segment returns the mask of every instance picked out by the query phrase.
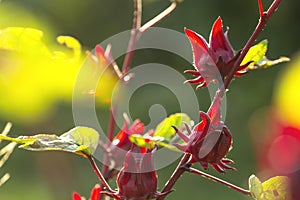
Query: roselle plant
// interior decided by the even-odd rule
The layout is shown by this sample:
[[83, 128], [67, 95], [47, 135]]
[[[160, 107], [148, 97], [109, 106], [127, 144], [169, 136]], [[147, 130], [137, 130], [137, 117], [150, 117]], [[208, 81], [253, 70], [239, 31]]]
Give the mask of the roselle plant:
[[[204, 37], [192, 30], [185, 27], [184, 31], [190, 43], [193, 54], [194, 69], [185, 70], [194, 78], [185, 82], [187, 84], [197, 84], [196, 89], [208, 87], [213, 83], [217, 88], [208, 111], [199, 111], [200, 120], [195, 122], [185, 113], [174, 113], [165, 119], [154, 129], [146, 131], [143, 123], [137, 118], [132, 124], [125, 112], [123, 119], [123, 127], [115, 136], [116, 121], [114, 117], [118, 111], [118, 107], [111, 103], [109, 122], [106, 141], [100, 137], [98, 131], [90, 127], [78, 126], [59, 136], [55, 134], [39, 134], [31, 136], [21, 136], [13, 138], [1, 133], [0, 139], [12, 142], [12, 144], [18, 143], [20, 148], [32, 151], [47, 151], [52, 150], [70, 152], [84, 157], [89, 161], [99, 180], [92, 191], [90, 199], [95, 200], [103, 199], [138, 200], [154, 199], [163, 200], [174, 190], [175, 183], [180, 179], [181, 175], [187, 172], [206, 178], [236, 191], [257, 200], [269, 200], [273, 199], [280, 200], [290, 199], [288, 186], [289, 178], [282, 176], [276, 176], [262, 183], [254, 174], [249, 179], [249, 189], [244, 189], [224, 180], [203, 172], [211, 168], [223, 175], [229, 170], [239, 173], [234, 166], [234, 158], [228, 158], [227, 154], [232, 149], [234, 139], [230, 130], [230, 125], [225, 124], [222, 114], [222, 105], [225, 94], [228, 90], [231, 82], [234, 78], [241, 77], [253, 70], [266, 68], [282, 62], [288, 61], [288, 58], [282, 57], [276, 60], [270, 60], [265, 56], [267, 49], [267, 40], [254, 44], [270, 18], [278, 8], [282, 0], [274, 0], [265, 12], [261, 0], [258, 0], [260, 18], [258, 24], [244, 47], [237, 51], [234, 50], [229, 41], [228, 30], [224, 30], [222, 19], [218, 17], [214, 23], [209, 38], [209, 43]], [[87, 59], [101, 71], [105, 65], [109, 67], [107, 74], [114, 74], [123, 85], [131, 82], [134, 77], [130, 70], [137, 42], [143, 34], [175, 10], [181, 1], [173, 0], [170, 6], [155, 17], [143, 25], [141, 24], [142, 0], [134, 0], [134, 10], [133, 25], [127, 50], [122, 68], [119, 68], [113, 57], [111, 49], [113, 46], [108, 45], [105, 50], [100, 45], [96, 45], [94, 53], [88, 51]], [[157, 187], [158, 179], [154, 161], [155, 153], [163, 148], [181, 153], [182, 156], [176, 168], [162, 189]], [[101, 148], [104, 153], [103, 165], [101, 171], [96, 163], [94, 154], [97, 148]], [[74, 57], [78, 51], [78, 44], [69, 38], [64, 38], [61, 43], [65, 43], [74, 50]], [[81, 200], [86, 199], [74, 191], [72, 200]], [[112, 188], [109, 183], [116, 177], [116, 189]], [[87, 95], [98, 95], [92, 89]], [[204, 170], [196, 169], [197, 164]]]

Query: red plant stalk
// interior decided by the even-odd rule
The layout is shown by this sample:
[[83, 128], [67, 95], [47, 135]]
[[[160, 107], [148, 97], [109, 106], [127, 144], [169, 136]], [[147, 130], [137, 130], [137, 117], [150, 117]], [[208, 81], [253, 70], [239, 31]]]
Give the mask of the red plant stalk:
[[[174, 1], [171, 5], [155, 17], [154, 18], [150, 20], [142, 26], [141, 27], [142, 13], [142, 0], [134, 0], [133, 26], [131, 32], [131, 34], [127, 49], [127, 53], [125, 56], [124, 62], [122, 68], [122, 74], [120, 78], [124, 79], [124, 78], [129, 70], [131, 65], [135, 47], [140, 35], [169, 15], [170, 13], [174, 11], [178, 4], [178, 2]], [[108, 129], [107, 140], [106, 144], [109, 146], [113, 138], [116, 124], [114, 117], [117, 111], [117, 108], [112, 105], [111, 104], [110, 112]], [[104, 164], [102, 168], [102, 172], [103, 174], [107, 174], [108, 170], [108, 166], [107, 164], [109, 160], [109, 158], [107, 152], [104, 156]]]
[[191, 173], [195, 174], [215, 182], [220, 183], [228, 187], [229, 188], [234, 190], [240, 193], [251, 196], [251, 192], [250, 191], [239, 187], [233, 184], [216, 177], [212, 176], [213, 175], [208, 174], [196, 169], [188, 167], [183, 167], [184, 170]]
[[221, 89], [224, 91], [222, 92], [223, 94], [228, 87], [230, 83], [233, 78], [235, 73], [238, 69], [239, 66], [248, 52], [251, 47], [259, 35], [260, 34], [270, 18], [274, 13], [277, 9], [282, 0], [274, 0], [273, 2], [267, 11], [265, 13], [262, 9], [261, 11], [262, 7], [261, 0], [258, 0], [258, 3], [260, 11], [260, 18], [258, 23], [254, 31], [242, 50], [232, 69], [228, 75], [224, 82], [224, 86]]
[[98, 177], [102, 186], [102, 188], [110, 192], [114, 192], [109, 185], [103, 176], [96, 164], [92, 156], [88, 156], [88, 159], [90, 162], [94, 171]]
[[[231, 70], [225, 80], [224, 83], [219, 89], [215, 95], [212, 105], [216, 103], [218, 99], [221, 99], [224, 95], [227, 89], [239, 67], [243, 59], [267, 23], [270, 18], [274, 13], [277, 9], [282, 0], [274, 0], [269, 8], [265, 13], [263, 10], [262, 4], [261, 0], [258, 0], [259, 11], [260, 13], [260, 18], [258, 23], [254, 31], [245, 45], [242, 50], [239, 56], [235, 62]], [[182, 167], [184, 167], [184, 161], [186, 158], [186, 153], [182, 158], [177, 167], [168, 181], [162, 190], [162, 192], [165, 192], [171, 190], [184, 171], [182, 171]], [[211, 176], [206, 176], [202, 174], [205, 174], [201, 172], [202, 176], [209, 179], [229, 187], [229, 185], [224, 181], [215, 177]], [[249, 195], [248, 191], [247, 191], [236, 189], [238, 192]], [[157, 200], [163, 200], [166, 196], [157, 198]], [[195, 170], [191, 170], [191, 172], [195, 173]], [[200, 175], [198, 172], [197, 173]]]

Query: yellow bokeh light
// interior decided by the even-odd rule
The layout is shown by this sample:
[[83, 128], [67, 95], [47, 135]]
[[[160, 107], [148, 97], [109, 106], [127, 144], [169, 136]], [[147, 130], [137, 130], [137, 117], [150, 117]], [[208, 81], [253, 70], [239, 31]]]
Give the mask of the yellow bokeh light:
[[285, 73], [282, 73], [280, 78], [279, 83], [276, 88], [275, 97], [275, 101], [276, 107], [279, 113], [280, 120], [285, 124], [300, 128], [300, 55], [295, 56], [290, 63], [286, 66]]

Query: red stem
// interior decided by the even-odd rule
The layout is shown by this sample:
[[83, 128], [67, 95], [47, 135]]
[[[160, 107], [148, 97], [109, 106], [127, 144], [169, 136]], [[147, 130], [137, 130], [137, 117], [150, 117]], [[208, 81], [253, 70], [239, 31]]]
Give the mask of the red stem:
[[[116, 123], [114, 118], [115, 114], [114, 112], [116, 108], [113, 108], [113, 106], [111, 106], [110, 111], [109, 121], [108, 128], [108, 132], [107, 136], [106, 147], [109, 147], [111, 143], [112, 139], [113, 141], [114, 131]], [[108, 164], [109, 160], [109, 156], [108, 153], [105, 153], [104, 159], [103, 161], [102, 172], [104, 175], [105, 177], [108, 172], [108, 168], [109, 168]]]
[[131, 36], [129, 42], [127, 50], [127, 54], [126, 54], [122, 68], [122, 72], [123, 78], [130, 68], [130, 66], [132, 61], [134, 49], [137, 41], [139, 37], [139, 29], [141, 26], [141, 20], [142, 8], [142, 4], [141, 0], [134, 0], [134, 9], [133, 26], [131, 32]]
[[224, 185], [240, 193], [251, 196], [251, 192], [250, 191], [239, 187], [233, 184], [218, 178], [211, 175], [203, 172], [199, 170], [192, 168], [184, 167], [184, 170], [194, 174], [199, 175], [205, 178], [213, 181]]
[[[165, 185], [161, 192], [162, 193], [166, 193], [170, 191], [173, 187], [177, 181], [185, 171], [186, 170], [182, 167], [184, 166], [189, 162], [190, 158], [191, 155], [186, 153], [184, 155], [177, 166], [170, 178]], [[160, 196], [162, 197], [158, 197], [157, 200], [164, 200], [166, 196]]]
[[277, 9], [282, 0], [277, 0], [273, 1], [273, 2], [269, 8], [266, 13], [269, 19]]
[[[278, 7], [282, 0], [274, 0], [267, 12], [260, 13], [260, 18], [258, 23], [254, 31], [242, 50], [239, 56], [234, 64], [232, 69], [227, 76], [224, 82], [224, 83], [217, 92], [214, 98], [213, 102], [211, 106], [213, 106], [216, 101], [218, 99], [223, 97], [228, 87], [240, 65], [245, 56], [257, 38], [258, 36], [262, 31], [269, 19], [271, 17]], [[185, 155], [182, 159], [163, 189], [162, 192], [165, 192], [171, 190], [173, 186], [180, 177], [184, 172], [183, 167], [183, 162], [186, 158], [187, 154], [185, 154]], [[197, 172], [200, 176], [200, 174], [204, 177], [226, 185], [231, 188], [236, 190], [244, 194], [249, 195], [249, 191], [247, 191], [243, 189], [233, 185], [225, 181], [209, 175], [201, 172], [199, 173]], [[166, 197], [159, 197], [161, 198], [157, 198], [157, 200], [162, 200]], [[194, 168], [189, 172], [195, 173], [195, 172]]]
[[[136, 31], [141, 25], [142, 2], [142, 1], [143, 0], [134, 0], [134, 3], [133, 26], [130, 39], [127, 50], [127, 54], [126, 54], [122, 68], [122, 74], [121, 78], [123, 78], [127, 72], [129, 70], [133, 55], [133, 51], [135, 47], [136, 42], [138, 38], [138, 32]], [[117, 108], [115, 107], [111, 104], [108, 128], [107, 139], [106, 145], [109, 146], [110, 144], [113, 139], [116, 122], [114, 118], [115, 114], [116, 114]], [[104, 164], [102, 168], [102, 172], [105, 176], [106, 175], [108, 171], [108, 165], [109, 157], [107, 153], [106, 153], [104, 157]]]
[[[142, 0], [134, 0], [134, 8], [133, 21], [133, 25], [130, 38], [127, 49], [127, 53], [124, 60], [122, 68], [122, 73], [121, 78], [125, 78], [124, 77], [130, 68], [132, 61], [135, 47], [140, 35], [141, 34], [156, 24], [171, 13], [176, 7], [178, 3], [179, 2], [174, 2], [166, 9], [158, 15], [149, 21], [144, 25], [141, 28], [142, 12]], [[114, 117], [117, 111], [117, 108], [112, 106], [111, 104], [110, 112], [107, 141], [107, 145], [109, 145], [113, 138], [115, 128], [116, 124]], [[107, 163], [109, 159], [107, 152], [104, 157], [104, 164], [102, 169], [102, 173], [105, 174], [108, 172], [108, 168]]]
[[251, 47], [259, 35], [260, 34], [270, 18], [274, 13], [278, 7], [282, 0], [274, 0], [267, 12], [263, 12], [263, 14], [260, 18], [258, 23], [254, 31], [242, 50], [239, 56], [235, 62], [231, 70], [225, 79], [224, 83], [221, 87], [217, 93], [214, 98], [214, 103], [218, 98], [222, 98], [233, 78], [241, 63]]
[[274, 0], [268, 11], [263, 13], [263, 14], [260, 18], [258, 23], [253, 33], [245, 45], [241, 52], [232, 69], [228, 76], [226, 78], [224, 84], [224, 89], [228, 88], [229, 85], [231, 81], [234, 76], [235, 72], [238, 70], [239, 66], [253, 44], [259, 35], [262, 31], [269, 19], [273, 14], [278, 7], [280, 3], [283, 0]]
[[150, 20], [142, 26], [141, 25], [141, 11], [137, 10], [137, 9], [141, 8], [141, 4], [140, 0], [135, 0], [135, 4], [134, 21], [130, 39], [125, 58], [122, 69], [123, 78], [129, 69], [132, 61], [134, 49], [137, 41], [138, 41], [140, 35], [159, 22], [170, 14], [174, 11], [178, 4], [178, 2], [174, 1], [171, 5], [159, 14], [157, 16]]
[[262, 0], [258, 0], [258, 4], [259, 8], [260, 17], [263, 17], [264, 13], [263, 4], [262, 5]]
[[[112, 140], [114, 135], [114, 131], [116, 123], [114, 118], [115, 112], [115, 110], [116, 108], [111, 107], [109, 119], [108, 132], [108, 136], [107, 134], [108, 141], [106, 142], [110, 143]], [[108, 145], [110, 145], [109, 143]]]
[[103, 187], [103, 189], [105, 189], [112, 193], [114, 193], [114, 192], [106, 181], [99, 169], [96, 164], [92, 156], [89, 156], [87, 157], [91, 164], [94, 171], [98, 177]]

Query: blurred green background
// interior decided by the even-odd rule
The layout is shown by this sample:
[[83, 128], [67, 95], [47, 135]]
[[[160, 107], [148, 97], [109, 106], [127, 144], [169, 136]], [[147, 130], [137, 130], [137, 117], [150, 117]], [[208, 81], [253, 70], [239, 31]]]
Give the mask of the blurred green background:
[[[107, 38], [122, 31], [128, 30], [132, 25], [132, 1], [109, 0], [2, 0], [0, 4], [0, 30], [9, 27], [28, 27], [40, 29], [44, 32], [44, 41], [54, 47], [56, 37], [60, 35], [71, 35], [78, 39], [83, 46], [83, 51], [93, 49], [95, 45]], [[8, 171], [11, 175], [10, 180], [0, 188], [0, 200], [62, 200], [71, 199], [72, 191], [77, 191], [84, 196], [88, 196], [97, 179], [87, 161], [80, 157], [65, 153], [49, 152], [34, 153], [16, 149], [8, 161], [0, 170], [1, 175]], [[254, 153], [255, 146], [251, 143], [251, 136], [249, 132], [249, 120], [254, 112], [261, 108], [272, 104], [272, 97], [278, 78], [289, 65], [284, 63], [270, 69], [257, 71], [243, 77], [233, 82], [227, 95], [227, 114], [226, 123], [231, 130], [234, 140], [234, 147], [228, 156], [236, 162], [235, 166], [239, 172], [229, 172], [225, 175], [216, 174], [212, 169], [210, 172], [243, 187], [247, 188], [248, 177], [257, 170], [257, 166]], [[207, 38], [213, 23], [218, 16], [222, 17], [224, 25], [230, 27], [229, 39], [236, 50], [241, 49], [250, 35], [258, 20], [258, 12], [256, 0], [241, 1], [235, 0], [228, 1], [218, 0], [205, 1], [201, 0], [185, 0], [171, 15], [161, 22], [159, 26], [183, 32], [183, 28], [187, 27], [201, 34]], [[9, 121], [14, 124], [10, 136], [27, 135], [38, 133], [61, 133], [71, 129], [74, 125], [72, 113], [71, 96], [72, 90], [67, 95], [50, 101], [43, 101], [37, 109], [37, 115], [30, 113], [22, 113], [8, 107], [4, 109], [0, 108], [0, 124], [2, 128]], [[270, 59], [284, 56], [295, 57], [299, 47], [300, 28], [299, 24], [300, 12], [300, 0], [283, 0], [278, 10], [270, 21], [259, 39], [267, 38], [269, 42], [269, 50], [267, 55]], [[223, 186], [193, 175], [185, 174], [175, 186], [176, 190], [167, 198], [177, 200], [185, 198], [200, 199], [249, 199]], [[134, 116], [139, 118], [149, 124], [148, 108], [153, 104], [159, 103], [165, 106], [168, 114], [178, 111], [178, 105], [173, 95], [163, 88], [155, 86], [149, 88], [143, 93], [137, 92], [138, 97], [132, 110]], [[167, 52], [145, 50], [135, 53], [133, 66], [143, 63], [155, 62], [172, 66], [176, 69], [182, 71], [191, 67], [187, 62]], [[169, 0], [144, 0], [143, 5], [143, 22], [147, 21], [169, 5]], [[200, 107], [203, 111], [208, 108], [210, 101], [206, 90], [197, 91]], [[171, 165], [159, 171], [159, 186], [162, 187], [176, 165]], [[104, 104], [98, 106], [97, 110], [101, 115], [101, 124], [106, 128], [108, 117], [108, 108]], [[166, 95], [156, 98], [151, 98], [159, 90]], [[23, 94], [16, 101], [34, 97]], [[266, 8], [272, 1], [267, 0], [263, 2]], [[22, 80], [28, 82], [32, 81], [29, 75]], [[118, 58], [117, 62], [121, 65], [123, 58]], [[1, 61], [0, 69], [4, 66]], [[2, 93], [1, 100], [5, 98]]]

